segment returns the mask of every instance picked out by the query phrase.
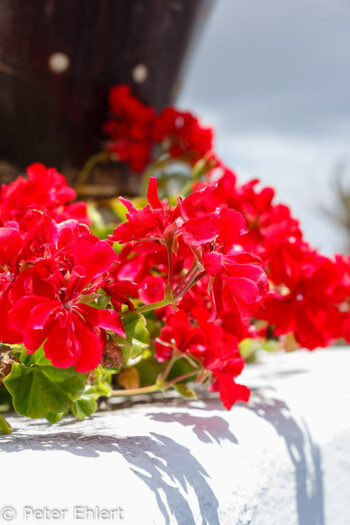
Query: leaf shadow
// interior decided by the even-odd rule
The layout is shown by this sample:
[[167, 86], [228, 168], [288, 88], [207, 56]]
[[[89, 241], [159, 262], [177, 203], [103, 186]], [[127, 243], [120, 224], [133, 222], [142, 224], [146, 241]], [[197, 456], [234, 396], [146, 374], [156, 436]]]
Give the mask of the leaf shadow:
[[90, 458], [96, 458], [102, 453], [119, 454], [128, 461], [133, 473], [146, 484], [155, 496], [157, 503], [167, 525], [174, 522], [196, 525], [196, 521], [188, 499], [183, 493], [188, 493], [188, 487], [192, 488], [196, 496], [204, 525], [219, 525], [218, 508], [218, 501], [208, 482], [209, 476], [203, 467], [187, 448], [167, 436], [152, 432], [150, 436], [136, 436], [131, 438], [118, 438], [113, 436], [99, 435], [85, 435], [73, 432], [59, 432], [52, 434], [23, 435], [17, 434], [0, 440], [0, 451], [17, 452], [24, 450], [47, 451], [65, 451], [75, 455]]
[[306, 422], [301, 419], [301, 426], [293, 416], [291, 409], [284, 401], [270, 396], [266, 397], [260, 389], [253, 389], [249, 404], [243, 405], [246, 409], [255, 413], [258, 417], [262, 418], [273, 426], [278, 434], [284, 441], [295, 472], [296, 502], [299, 525], [325, 525], [324, 506], [324, 489], [321, 452], [319, 446], [314, 442]]
[[239, 444], [236, 437], [230, 430], [229, 423], [219, 416], [200, 417], [202, 416], [194, 416], [188, 413], [178, 412], [173, 413], [155, 412], [150, 412], [145, 415], [154, 421], [163, 422], [175, 422], [187, 427], [191, 428], [199, 440], [206, 443], [211, 443], [215, 442], [220, 444], [222, 440], [227, 440], [235, 444]]

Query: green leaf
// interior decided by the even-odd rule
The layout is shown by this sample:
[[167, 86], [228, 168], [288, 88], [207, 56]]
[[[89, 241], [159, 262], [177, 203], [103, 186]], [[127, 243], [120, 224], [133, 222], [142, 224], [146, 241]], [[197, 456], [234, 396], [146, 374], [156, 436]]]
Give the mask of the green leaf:
[[109, 397], [112, 391], [112, 389], [111, 385], [107, 380], [103, 379], [95, 382], [94, 385], [95, 390], [98, 397]]
[[94, 371], [94, 379], [92, 384], [86, 385], [84, 392], [72, 405], [71, 410], [76, 417], [81, 420], [92, 415], [98, 408], [97, 400], [101, 397], [109, 397], [112, 391], [111, 384], [113, 375], [116, 371], [116, 369], [104, 369], [100, 364]]
[[18, 359], [20, 360], [22, 364], [29, 365], [33, 365], [35, 364], [41, 366], [52, 366], [50, 361], [46, 358], [42, 347], [40, 348], [32, 354], [28, 354], [25, 349], [22, 348], [20, 354], [18, 355]]
[[165, 363], [161, 363], [155, 359], [153, 355], [145, 356], [144, 358], [144, 354], [149, 351], [144, 351], [142, 360], [135, 366], [139, 373], [140, 381], [140, 385], [143, 386], [154, 384], [156, 382], [157, 378], [165, 369], [166, 365]]
[[[126, 361], [131, 358], [136, 358], [141, 354], [143, 350], [149, 347], [150, 341], [150, 334], [146, 327], [146, 318], [142, 315], [131, 311], [126, 317], [123, 322], [126, 335], [126, 339], [130, 346], [122, 347], [125, 360]], [[125, 340], [121, 339], [121, 343], [125, 345]]]
[[91, 393], [89, 394], [84, 394], [77, 400], [73, 404], [71, 409], [73, 413], [78, 419], [82, 420], [92, 415], [97, 410], [98, 406], [96, 400], [96, 394]]
[[0, 388], [0, 413], [7, 412], [11, 410], [12, 408], [12, 400], [11, 396], [7, 390], [6, 389], [6, 388], [1, 385]]
[[94, 227], [94, 225], [91, 229], [93, 234], [100, 238], [102, 240], [103, 240], [107, 239], [108, 235], [113, 234], [114, 228], [115, 230], [115, 225], [108, 225], [102, 226], [102, 225], [98, 227]]
[[176, 389], [179, 394], [184, 398], [188, 400], [197, 400], [197, 396], [194, 390], [190, 389], [190, 388], [183, 384], [175, 384], [174, 383], [173, 388]]
[[12, 396], [14, 408], [18, 414], [33, 418], [44, 417], [50, 412], [57, 414], [69, 409], [74, 401], [79, 398], [84, 388], [84, 383], [88, 374], [77, 373], [73, 368], [61, 369], [53, 367], [45, 357], [42, 350], [39, 350], [32, 355], [23, 354], [21, 357], [25, 363], [14, 363], [10, 374], [4, 379], [3, 383]]
[[241, 355], [245, 360], [247, 362], [252, 362], [255, 360], [256, 354], [261, 348], [261, 346], [257, 340], [250, 338], [244, 338], [239, 344], [239, 350]]
[[4, 417], [0, 415], [0, 433], [9, 434], [11, 434], [13, 430], [7, 422]]
[[57, 414], [52, 412], [48, 412], [45, 417], [45, 419], [49, 422], [53, 424], [58, 422], [67, 412], [66, 410], [65, 412], [59, 413]]
[[[95, 393], [96, 398], [103, 396], [104, 397], [109, 397], [112, 391], [111, 382], [112, 384], [112, 379], [113, 375], [117, 373], [119, 370], [115, 368], [105, 369], [99, 364], [98, 367], [94, 371], [94, 379], [90, 386], [90, 391]], [[86, 391], [83, 393], [86, 394]]]
[[107, 308], [108, 305], [110, 301], [110, 296], [106, 295], [100, 295], [97, 300], [97, 305], [99, 309], [103, 309]]
[[279, 341], [270, 339], [270, 340], [263, 341], [261, 346], [262, 348], [263, 349], [268, 352], [277, 352], [280, 348], [280, 343]]

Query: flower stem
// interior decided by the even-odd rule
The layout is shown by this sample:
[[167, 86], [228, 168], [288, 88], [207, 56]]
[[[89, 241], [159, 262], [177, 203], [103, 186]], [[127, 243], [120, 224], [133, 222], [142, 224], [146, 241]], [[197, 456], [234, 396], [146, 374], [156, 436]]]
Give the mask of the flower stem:
[[11, 434], [13, 430], [2, 415], [0, 413], [0, 433], [9, 434]]
[[190, 268], [181, 280], [177, 285], [174, 290], [174, 296], [178, 292], [181, 287], [185, 282], [185, 281], [189, 279], [191, 274], [196, 270], [197, 266], [197, 262], [195, 259], [194, 261], [191, 268]]
[[102, 151], [91, 156], [87, 161], [80, 172], [77, 178], [77, 184], [85, 184], [90, 174], [95, 166], [100, 163], [106, 162], [111, 159], [111, 153], [104, 151]]
[[150, 311], [167, 306], [167, 305], [171, 304], [171, 300], [170, 298], [166, 296], [162, 301], [156, 302], [149, 304], [145, 305], [135, 309], [134, 312], [139, 313], [144, 313]]
[[190, 372], [189, 372], [178, 377], [164, 384], [164, 390], [168, 388], [174, 384], [179, 382], [190, 377], [199, 373], [199, 370], [194, 370]]
[[199, 268], [197, 268], [190, 278], [185, 284], [181, 290], [179, 290], [174, 298], [174, 301], [176, 301], [182, 297], [197, 281], [197, 278], [199, 274], [203, 271]]
[[173, 259], [172, 248], [173, 242], [171, 241], [172, 242], [167, 242], [166, 244], [168, 259], [168, 286], [169, 290], [171, 290], [173, 281]]
[[161, 374], [160, 379], [161, 381], [165, 381], [168, 376], [170, 372], [172, 367], [176, 361], [182, 357], [181, 355], [174, 351], [174, 352], [165, 369], [163, 373]]
[[119, 390], [113, 390], [110, 395], [113, 396], [124, 396], [138, 394], [145, 394], [154, 392], [160, 390], [158, 383], [149, 386], [131, 389]]
[[178, 377], [170, 381], [164, 383], [162, 375], [159, 377], [155, 384], [148, 386], [133, 389], [119, 390], [115, 390], [111, 392], [110, 396], [123, 396], [140, 394], [144, 394], [153, 393], [159, 391], [163, 391], [163, 392], [173, 385], [181, 381], [199, 373], [199, 370], [194, 370]]

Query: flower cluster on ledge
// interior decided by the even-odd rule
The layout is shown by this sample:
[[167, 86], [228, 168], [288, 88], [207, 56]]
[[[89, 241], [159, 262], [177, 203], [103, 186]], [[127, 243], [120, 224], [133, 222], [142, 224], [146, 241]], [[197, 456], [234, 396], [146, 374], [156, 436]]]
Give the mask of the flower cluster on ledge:
[[[193, 398], [196, 394], [187, 384], [188, 380], [218, 393], [225, 407], [229, 410], [236, 401], [249, 401], [249, 388], [235, 381], [257, 348], [294, 349], [327, 346], [341, 337], [350, 342], [350, 258], [338, 255], [331, 259], [320, 254], [305, 241], [299, 224], [286, 205], [275, 203], [273, 188], [260, 188], [258, 179], [241, 185], [232, 171], [223, 165], [212, 150], [212, 130], [203, 128], [194, 116], [167, 107], [160, 115], [133, 97], [128, 86], [116, 86], [110, 93], [110, 120], [104, 127], [112, 139], [106, 147], [137, 172], [145, 170], [144, 185], [148, 188], [145, 204], [120, 198], [126, 210], [125, 220], [106, 238], [96, 237], [84, 203], [72, 203], [76, 196], [61, 174], [40, 164], [27, 167], [27, 175], [0, 189], [0, 303], [1, 327], [0, 379], [18, 413], [31, 417], [45, 417], [53, 423], [70, 410], [81, 419], [94, 413], [100, 397], [164, 391], [174, 388], [184, 397]], [[186, 165], [188, 175], [178, 197], [159, 195], [157, 182], [173, 163]], [[10, 431], [6, 421], [0, 415], [0, 431]]]

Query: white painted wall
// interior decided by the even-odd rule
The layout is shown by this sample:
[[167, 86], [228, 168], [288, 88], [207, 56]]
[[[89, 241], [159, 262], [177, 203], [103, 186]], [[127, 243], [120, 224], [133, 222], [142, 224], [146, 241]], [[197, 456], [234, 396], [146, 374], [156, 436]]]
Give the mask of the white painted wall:
[[[93, 524], [116, 523], [131, 525], [167, 524], [248, 525], [348, 525], [350, 521], [350, 422], [349, 413], [350, 391], [350, 351], [342, 348], [310, 353], [301, 351], [293, 354], [273, 356], [265, 354], [258, 364], [247, 367], [243, 380], [254, 389], [249, 406], [239, 405], [228, 413], [213, 397], [190, 403], [169, 399], [151, 404], [141, 397], [135, 405], [97, 414], [89, 421], [75, 422], [70, 417], [57, 425], [49, 425], [44, 421], [30, 421], [17, 417], [9, 418], [15, 430], [13, 436], [0, 436], [0, 524], [2, 507], [11, 506], [18, 512], [11, 524], [63, 522], [70, 525], [82, 521]], [[74, 509], [78, 506], [103, 509], [123, 509], [114, 513], [114, 519], [74, 519]], [[23, 516], [25, 506], [40, 509], [66, 510], [64, 519], [37, 520]]]

